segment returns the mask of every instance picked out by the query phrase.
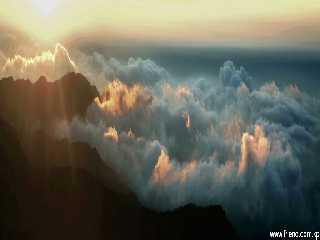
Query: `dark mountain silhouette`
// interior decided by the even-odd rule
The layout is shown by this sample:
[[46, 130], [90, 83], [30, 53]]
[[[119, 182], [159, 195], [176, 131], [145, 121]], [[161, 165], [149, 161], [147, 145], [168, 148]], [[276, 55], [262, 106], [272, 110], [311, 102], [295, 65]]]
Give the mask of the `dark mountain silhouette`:
[[22, 196], [22, 187], [27, 178], [28, 163], [16, 134], [16, 132], [13, 127], [0, 119], [0, 239], [12, 239], [11, 237], [17, 233], [16, 224], [18, 224], [20, 212], [18, 199]]
[[75, 116], [84, 117], [87, 107], [91, 104], [93, 99], [99, 95], [97, 89], [89, 84], [87, 80], [82, 74], [70, 73], [53, 82], [48, 82], [45, 77], [41, 77], [34, 84], [29, 80], [25, 80], [21, 79], [15, 80], [11, 77], [0, 80], [0, 117], [4, 120], [10, 123], [18, 130], [19, 134], [26, 134], [26, 131], [32, 131], [37, 128], [49, 129], [56, 120], [70, 120]]
[[[104, 164], [97, 151], [84, 143], [72, 143], [67, 140], [58, 140], [51, 137], [49, 128], [53, 125], [53, 119], [64, 119], [69, 120], [75, 116], [84, 116], [87, 107], [98, 94], [85, 78], [79, 74], [69, 74], [54, 83], [49, 83], [43, 78], [33, 84], [29, 81], [8, 79], [0, 80], [0, 94], [1, 116], [6, 121], [0, 120], [0, 195], [0, 239], [90, 239], [213, 239], [237, 239], [237, 235], [221, 207], [217, 206], [202, 208], [190, 205], [166, 213], [154, 211], [143, 207], [119, 176]], [[32, 121], [38, 121], [40, 127], [29, 131]], [[65, 101], [59, 102], [60, 97]]]

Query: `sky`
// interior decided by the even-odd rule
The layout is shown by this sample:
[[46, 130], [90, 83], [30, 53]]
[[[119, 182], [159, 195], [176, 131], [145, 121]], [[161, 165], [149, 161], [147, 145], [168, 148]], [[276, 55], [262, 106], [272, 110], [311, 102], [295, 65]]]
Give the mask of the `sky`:
[[104, 37], [116, 35], [127, 38], [148, 41], [188, 43], [221, 43], [237, 45], [255, 44], [266, 45], [281, 45], [292, 44], [304, 46], [309, 45], [318, 45], [320, 37], [320, 0], [241, 0], [184, 0], [89, 0], [1, 0], [0, 7], [0, 21], [10, 24], [26, 32], [36, 39], [46, 42], [55, 42], [81, 32], [98, 33]]

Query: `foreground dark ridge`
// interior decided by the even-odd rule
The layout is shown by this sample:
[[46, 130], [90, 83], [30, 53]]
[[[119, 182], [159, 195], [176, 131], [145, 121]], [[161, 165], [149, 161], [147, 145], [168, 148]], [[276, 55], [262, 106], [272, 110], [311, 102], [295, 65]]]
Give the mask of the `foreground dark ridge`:
[[[50, 130], [52, 118], [58, 120], [67, 117], [67, 121], [76, 116], [84, 116], [86, 109], [97, 95], [95, 88], [89, 85], [88, 81], [80, 74], [69, 74], [54, 83], [49, 83], [43, 78], [32, 85], [29, 81], [21, 80], [15, 81], [11, 79], [0, 80], [0, 94], [1, 117], [7, 121], [0, 120], [0, 162], [1, 166], [0, 179], [0, 239], [157, 239], [237, 239], [236, 234], [225, 213], [220, 206], [201, 208], [191, 205], [186, 206], [168, 213], [160, 213], [144, 208], [119, 177], [111, 169], [104, 165], [96, 150], [91, 148], [86, 143], [71, 143], [65, 140], [59, 141], [50, 136]], [[63, 109], [53, 100], [58, 98], [56, 94], [65, 99], [65, 104]], [[39, 128], [29, 131], [28, 125], [34, 121], [39, 122]], [[45, 107], [48, 103], [54, 110]], [[26, 115], [25, 108], [30, 111]], [[38, 103], [37, 107], [31, 106]]]
[[16, 80], [10, 77], [0, 80], [0, 107], [1, 111], [0, 115], [2, 119], [12, 124], [18, 130], [19, 134], [34, 130], [34, 128], [47, 129], [56, 121], [61, 120], [70, 120], [76, 116], [83, 117], [86, 113], [87, 108], [98, 95], [97, 89], [89, 83], [87, 79], [82, 74], [70, 73], [53, 82], [48, 82], [45, 77], [41, 77], [34, 84], [29, 80], [20, 79]]

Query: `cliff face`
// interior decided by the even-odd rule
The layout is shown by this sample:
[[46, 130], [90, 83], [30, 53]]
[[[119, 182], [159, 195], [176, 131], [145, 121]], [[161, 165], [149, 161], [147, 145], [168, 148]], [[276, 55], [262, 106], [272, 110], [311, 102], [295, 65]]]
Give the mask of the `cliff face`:
[[[98, 94], [95, 88], [89, 85], [88, 81], [82, 76], [78, 74], [69, 74], [54, 83], [49, 83], [43, 78], [34, 84], [24, 80], [0, 79], [0, 96], [1, 118], [6, 120], [0, 120], [0, 212], [0, 239], [128, 239], [227, 239], [236, 239], [237, 235], [221, 207], [217, 206], [202, 208], [190, 205], [165, 213], [156, 212], [143, 207], [119, 176], [104, 164], [97, 151], [84, 143], [72, 143], [66, 140], [58, 140], [51, 137], [47, 132], [54, 120], [69, 120], [75, 116], [84, 116], [86, 109]], [[28, 131], [33, 121], [39, 122], [42, 128]]]

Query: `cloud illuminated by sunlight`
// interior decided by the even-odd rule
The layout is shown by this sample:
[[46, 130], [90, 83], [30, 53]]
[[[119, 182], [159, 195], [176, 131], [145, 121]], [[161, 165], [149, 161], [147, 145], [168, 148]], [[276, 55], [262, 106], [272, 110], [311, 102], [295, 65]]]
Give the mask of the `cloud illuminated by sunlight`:
[[113, 115], [122, 115], [127, 113], [137, 108], [142, 107], [148, 106], [152, 101], [152, 96], [140, 85], [134, 85], [130, 87], [118, 80], [114, 80], [106, 86], [105, 91], [102, 97], [101, 96], [102, 100], [96, 97], [95, 102], [99, 108], [103, 109], [104, 111]]
[[77, 66], [71, 58], [68, 51], [65, 47], [58, 43], [55, 47], [54, 51], [48, 50], [41, 53], [33, 57], [27, 57], [19, 55], [16, 55], [12, 58], [7, 59], [4, 65], [0, 69], [0, 77], [4, 77], [11, 76], [15, 78], [21, 78], [30, 79], [35, 81], [41, 76], [45, 76], [52, 81], [57, 79], [67, 73], [77, 71]]

